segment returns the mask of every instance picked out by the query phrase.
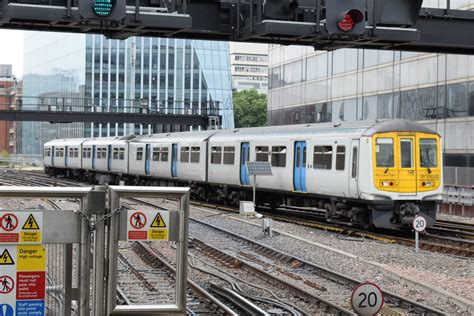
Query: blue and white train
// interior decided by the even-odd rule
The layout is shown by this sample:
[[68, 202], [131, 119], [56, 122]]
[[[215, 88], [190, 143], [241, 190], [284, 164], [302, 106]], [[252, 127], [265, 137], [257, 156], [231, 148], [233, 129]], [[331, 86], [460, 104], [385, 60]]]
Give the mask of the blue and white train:
[[257, 204], [315, 206], [325, 210], [328, 218], [358, 225], [391, 228], [407, 227], [418, 213], [427, 217], [429, 227], [435, 223], [437, 204], [442, 201], [442, 160], [440, 135], [417, 123], [403, 120], [335, 124], [315, 124], [194, 132], [173, 133], [144, 136], [80, 139], [58, 139], [47, 142], [44, 146], [44, 159], [45, 171], [51, 175], [63, 175], [97, 183], [117, 184], [121, 180], [129, 184], [144, 185], [181, 185], [191, 186], [194, 197], [205, 200], [217, 200], [224, 203], [238, 205], [240, 200], [250, 200], [252, 196], [252, 184], [245, 165], [246, 161], [267, 161], [271, 163], [273, 176], [258, 177]]

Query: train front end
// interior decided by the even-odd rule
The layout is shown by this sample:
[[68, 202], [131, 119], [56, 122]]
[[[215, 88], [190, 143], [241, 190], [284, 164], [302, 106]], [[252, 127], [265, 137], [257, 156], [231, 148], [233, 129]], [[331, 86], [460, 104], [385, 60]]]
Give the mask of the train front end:
[[[434, 225], [436, 219], [437, 205], [442, 202], [443, 184], [441, 145], [441, 136], [421, 126], [412, 130], [402, 130], [374, 133], [370, 138], [369, 144], [372, 153], [371, 162], [371, 184], [373, 191], [365, 194], [365, 198], [372, 200], [371, 213], [371, 221], [376, 227], [395, 228], [406, 228], [411, 227], [415, 215], [423, 215], [427, 220], [428, 227]], [[364, 193], [360, 194], [364, 197]]]

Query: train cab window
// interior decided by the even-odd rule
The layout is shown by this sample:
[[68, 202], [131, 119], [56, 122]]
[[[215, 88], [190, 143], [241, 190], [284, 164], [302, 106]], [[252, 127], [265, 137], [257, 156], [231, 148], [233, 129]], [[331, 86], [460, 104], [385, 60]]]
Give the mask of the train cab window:
[[181, 163], [185, 163], [184, 162], [188, 163], [189, 161], [190, 147], [181, 147], [180, 160]]
[[223, 164], [233, 165], [235, 161], [235, 147], [226, 146], [224, 148]]
[[160, 152], [160, 148], [158, 147], [154, 147], [153, 149], [152, 160], [155, 161], [159, 161]]
[[168, 147], [162, 147], [161, 150], [161, 161], [163, 162], [167, 162], [168, 160]]
[[143, 147], [139, 147], [141, 148], [137, 148], [136, 156], [136, 160], [139, 161], [143, 159]]
[[214, 164], [221, 164], [222, 156], [222, 147], [212, 147], [211, 150], [211, 163]]
[[191, 153], [190, 162], [193, 163], [199, 163], [200, 157], [200, 147], [191, 147]]
[[272, 146], [271, 159], [271, 165], [274, 167], [285, 167], [286, 165], [286, 157], [287, 151], [286, 146]]
[[427, 168], [433, 168], [437, 167], [437, 144], [436, 139], [422, 139], [424, 138], [420, 139], [420, 167]]
[[47, 148], [46, 150], [45, 148], [44, 155], [46, 157], [50, 157], [51, 155], [51, 149]]
[[337, 146], [336, 153], [336, 170], [344, 170], [345, 168], [345, 146]]
[[313, 168], [316, 169], [326, 169], [328, 170], [332, 169], [332, 162], [333, 150], [332, 146], [315, 146], [314, 149], [313, 164]]
[[375, 149], [376, 159], [376, 166], [379, 167], [394, 167], [394, 148], [393, 139], [391, 138], [377, 138], [376, 143]]
[[401, 168], [413, 168], [413, 156], [412, 143], [413, 143], [412, 139], [403, 138], [401, 139], [400, 140], [400, 150]]
[[257, 146], [255, 147], [256, 155], [256, 161], [268, 161], [269, 151], [269, 147], [267, 146]]

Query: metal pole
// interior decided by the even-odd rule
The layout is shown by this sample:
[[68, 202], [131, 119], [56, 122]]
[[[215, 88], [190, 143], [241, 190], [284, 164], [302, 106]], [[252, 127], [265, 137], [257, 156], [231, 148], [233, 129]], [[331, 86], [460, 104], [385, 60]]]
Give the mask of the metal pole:
[[254, 213], [256, 209], [256, 175], [254, 175], [253, 188], [253, 199]]
[[[117, 273], [118, 247], [118, 236], [119, 224], [120, 220], [119, 217], [119, 213], [115, 213], [114, 215], [110, 217], [109, 226], [108, 233], [109, 231], [108, 248], [108, 260], [107, 287], [107, 291], [106, 296], [107, 298], [106, 315], [110, 314], [114, 310], [116, 303], [116, 295]], [[116, 192], [112, 190], [109, 190], [109, 197], [111, 206], [109, 211], [113, 212], [120, 207], [120, 203], [119, 198]]]
[[188, 246], [188, 234], [189, 226], [188, 228], [189, 206], [190, 193], [189, 191], [180, 198], [180, 207], [179, 230], [179, 240], [177, 244], [177, 260], [176, 281], [177, 285], [176, 290], [176, 304], [181, 311], [185, 313], [186, 309], [186, 305], [187, 279], [187, 268]]
[[105, 293], [104, 282], [105, 242], [106, 238], [105, 231], [105, 223], [106, 222], [102, 221], [95, 226], [94, 245], [94, 263], [93, 261], [94, 269], [94, 287], [93, 291], [94, 303], [94, 315], [98, 316], [103, 315], [104, 305], [104, 295]]
[[415, 239], [416, 249], [416, 253], [420, 252], [419, 251], [419, 232], [417, 231], [415, 231]]
[[72, 289], [72, 285], [73, 265], [72, 261], [73, 261], [73, 244], [65, 244], [64, 247], [63, 267], [64, 275], [64, 292], [63, 315], [66, 316], [71, 316]]
[[[81, 233], [80, 256], [80, 268], [79, 283], [80, 291], [79, 314], [81, 316], [90, 316], [90, 308], [89, 304], [90, 296], [90, 288], [91, 250], [91, 243], [89, 223], [83, 218], [81, 218]], [[81, 208], [82, 212], [89, 216], [89, 195], [82, 198]]]

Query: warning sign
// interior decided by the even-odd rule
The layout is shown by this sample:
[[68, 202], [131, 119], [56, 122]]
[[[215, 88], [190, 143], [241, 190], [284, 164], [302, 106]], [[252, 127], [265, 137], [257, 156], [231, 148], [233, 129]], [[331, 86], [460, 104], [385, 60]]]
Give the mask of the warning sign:
[[0, 247], [0, 253], [2, 253], [0, 260], [0, 267], [1, 271], [0, 280], [0, 294], [1, 304], [0, 315], [31, 315], [44, 316], [45, 314], [46, 272], [46, 249], [41, 245], [21, 245], [17, 246], [8, 246]]
[[[138, 211], [132, 210], [128, 210], [127, 236], [127, 240], [131, 241], [138, 240], [169, 240], [169, 211], [157, 210]], [[147, 225], [148, 219], [154, 219], [148, 224]]]
[[30, 214], [24, 224], [22, 228], [24, 230], [38, 230], [40, 229], [38, 224], [36, 220], [33, 215], [34, 214]]
[[43, 212], [31, 212], [11, 211], [9, 212], [0, 212], [0, 244], [42, 244], [42, 232]]
[[10, 293], [13, 289], [14, 287], [14, 283], [13, 279], [9, 276], [0, 276], [0, 294], [6, 294]]
[[160, 213], [157, 213], [157, 214], [154, 219], [150, 226], [151, 227], [158, 227], [163, 228], [167, 226], [162, 218]]
[[12, 258], [12, 257], [8, 251], [8, 249], [4, 249], [4, 250], [1, 256], [0, 257], [0, 265], [11, 265], [15, 264]]

